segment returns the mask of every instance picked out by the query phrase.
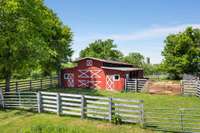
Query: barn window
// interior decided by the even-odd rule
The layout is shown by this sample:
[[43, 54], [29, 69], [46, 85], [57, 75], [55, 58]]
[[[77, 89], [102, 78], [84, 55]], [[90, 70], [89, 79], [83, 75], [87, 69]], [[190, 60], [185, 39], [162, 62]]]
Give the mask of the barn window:
[[93, 61], [91, 60], [86, 60], [86, 66], [92, 66], [93, 65]]
[[69, 74], [67, 73], [64, 74], [64, 79], [68, 79]]
[[119, 74], [115, 74], [114, 77], [114, 81], [116, 81], [120, 80], [120, 75]]

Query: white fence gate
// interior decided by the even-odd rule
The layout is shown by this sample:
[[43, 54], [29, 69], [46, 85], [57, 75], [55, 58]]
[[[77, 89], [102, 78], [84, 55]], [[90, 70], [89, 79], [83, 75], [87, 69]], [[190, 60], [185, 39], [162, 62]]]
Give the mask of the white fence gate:
[[195, 95], [199, 97], [200, 97], [200, 80], [183, 80], [181, 81], [182, 87], [182, 94], [187, 95]]
[[126, 79], [125, 91], [140, 92], [144, 90], [144, 87], [147, 81], [147, 79], [128, 79], [127, 81]]

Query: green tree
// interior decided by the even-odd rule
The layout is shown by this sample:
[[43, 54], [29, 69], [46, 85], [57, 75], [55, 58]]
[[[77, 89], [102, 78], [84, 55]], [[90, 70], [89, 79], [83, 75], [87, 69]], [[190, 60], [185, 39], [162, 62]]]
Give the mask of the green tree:
[[123, 56], [123, 55], [120, 51], [116, 49], [117, 47], [113, 42], [113, 40], [109, 39], [108, 39], [104, 41], [102, 40], [97, 40], [89, 44], [89, 46], [85, 48], [85, 49], [80, 52], [80, 57], [92, 57], [104, 59], [116, 60], [120, 60]]
[[183, 32], [176, 34], [169, 35], [164, 42], [165, 42], [165, 46], [163, 52], [162, 50], [162, 54], [164, 57], [164, 61], [162, 62], [162, 66], [163, 70], [169, 73], [174, 75], [174, 78], [180, 78], [179, 75], [184, 73], [191, 74], [198, 74], [196, 73], [200, 71], [200, 29], [194, 29], [191, 27], [189, 27]]
[[145, 62], [144, 63], [144, 59], [145, 59], [143, 55], [137, 52], [134, 52], [130, 53], [126, 56], [123, 58], [123, 61], [137, 66], [138, 67], [142, 67]]
[[[71, 41], [71, 33], [69, 28], [63, 26], [54, 13], [45, 6], [44, 5], [43, 0], [1, 0], [0, 3], [0, 63], [0, 76], [6, 80], [6, 91], [9, 91], [9, 82], [14, 73], [23, 74], [26, 72], [29, 73], [34, 69], [39, 67], [43, 67], [48, 61], [50, 62], [49, 66], [53, 66], [54, 59], [58, 62], [64, 57], [71, 54], [71, 52], [66, 52], [63, 56], [59, 53], [63, 47], [69, 48], [69, 42]], [[65, 35], [69, 33], [70, 35]]]
[[60, 23], [58, 18], [56, 18], [55, 21], [58, 21], [53, 26], [52, 30], [53, 34], [50, 34], [49, 37], [47, 41], [49, 42], [49, 47], [53, 53], [52, 55], [51, 53], [49, 59], [42, 62], [41, 63], [42, 71], [44, 76], [52, 75], [50, 74], [54, 71], [56, 71], [58, 74], [62, 66], [62, 64], [69, 61], [71, 57], [73, 52], [71, 48], [72, 34], [70, 29], [66, 26], [62, 26], [62, 23]]

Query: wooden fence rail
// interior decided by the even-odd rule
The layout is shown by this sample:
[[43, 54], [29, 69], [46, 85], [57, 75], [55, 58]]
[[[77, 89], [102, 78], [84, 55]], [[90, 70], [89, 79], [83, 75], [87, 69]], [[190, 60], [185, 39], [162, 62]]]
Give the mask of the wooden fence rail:
[[199, 97], [200, 97], [200, 80], [183, 80], [181, 81], [182, 89], [182, 94], [187, 95], [195, 95]]
[[107, 120], [111, 121], [115, 115], [119, 115], [120, 116], [122, 121], [124, 122], [133, 123], [139, 123], [142, 125], [144, 122], [143, 118], [144, 118], [143, 104], [143, 100], [129, 100], [127, 99], [113, 98], [96, 96], [82, 95], [62, 93], [44, 92], [14, 92], [12, 93], [5, 93], [4, 98], [4, 107], [7, 108], [30, 108], [36, 110], [36, 108], [39, 113], [42, 112], [52, 112], [57, 114], [58, 115], [72, 115], [81, 117], [82, 119], [87, 118], [93, 118]]
[[[47, 77], [49, 78], [38, 79], [28, 80], [24, 80], [10, 81], [10, 91], [13, 92], [23, 91], [27, 91], [42, 90], [50, 87], [54, 87], [58, 85], [58, 78], [56, 77]], [[4, 93], [5, 91], [6, 83], [4, 82], [0, 82], [0, 89], [1, 87]]]

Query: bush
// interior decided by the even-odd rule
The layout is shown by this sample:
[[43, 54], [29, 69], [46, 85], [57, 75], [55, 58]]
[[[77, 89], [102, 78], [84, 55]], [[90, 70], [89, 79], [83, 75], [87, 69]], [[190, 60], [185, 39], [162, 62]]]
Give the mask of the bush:
[[112, 117], [112, 123], [118, 125], [118, 124], [122, 124], [122, 120], [121, 116], [117, 114], [113, 114]]

